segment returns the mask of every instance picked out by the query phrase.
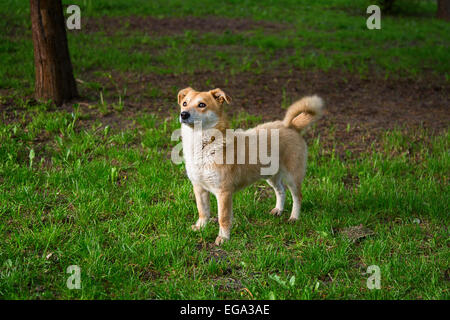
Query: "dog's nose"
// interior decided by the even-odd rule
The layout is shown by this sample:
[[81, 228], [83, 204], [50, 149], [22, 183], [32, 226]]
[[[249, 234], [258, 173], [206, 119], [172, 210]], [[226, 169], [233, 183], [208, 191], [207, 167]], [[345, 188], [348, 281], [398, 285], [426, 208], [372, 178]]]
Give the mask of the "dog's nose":
[[190, 117], [190, 113], [186, 111], [182, 111], [180, 115], [183, 120], [185, 120], [189, 118]]

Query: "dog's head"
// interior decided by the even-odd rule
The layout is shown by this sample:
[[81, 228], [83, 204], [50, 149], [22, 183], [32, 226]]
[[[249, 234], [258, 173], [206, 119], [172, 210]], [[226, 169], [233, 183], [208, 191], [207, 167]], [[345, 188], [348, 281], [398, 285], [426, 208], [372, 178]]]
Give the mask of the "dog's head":
[[180, 114], [180, 122], [193, 126], [195, 122], [200, 122], [203, 129], [214, 128], [220, 121], [224, 115], [222, 106], [224, 102], [230, 103], [231, 99], [225, 92], [218, 88], [204, 92], [199, 92], [189, 87], [178, 92], [178, 103], [181, 109]]

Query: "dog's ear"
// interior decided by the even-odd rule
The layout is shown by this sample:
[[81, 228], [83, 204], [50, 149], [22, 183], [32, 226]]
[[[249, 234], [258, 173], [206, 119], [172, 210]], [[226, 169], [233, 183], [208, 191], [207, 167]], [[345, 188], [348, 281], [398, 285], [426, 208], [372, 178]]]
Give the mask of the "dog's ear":
[[219, 88], [217, 88], [210, 91], [210, 92], [216, 101], [217, 101], [221, 104], [223, 104], [223, 102], [226, 102], [228, 104], [232, 103], [231, 102], [231, 97], [228, 96], [224, 91]]
[[188, 93], [193, 90], [195, 90], [190, 87], [186, 87], [188, 88], [183, 89], [178, 92], [178, 104], [182, 103], [181, 102]]

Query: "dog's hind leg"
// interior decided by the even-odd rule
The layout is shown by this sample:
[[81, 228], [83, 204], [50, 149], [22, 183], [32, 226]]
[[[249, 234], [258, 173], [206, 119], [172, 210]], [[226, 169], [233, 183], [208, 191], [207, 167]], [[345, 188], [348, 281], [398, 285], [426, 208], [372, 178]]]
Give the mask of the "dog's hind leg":
[[280, 174], [278, 174], [266, 180], [270, 186], [274, 189], [276, 197], [276, 206], [270, 212], [272, 215], [279, 216], [281, 215], [284, 208], [284, 205], [286, 196], [285, 187], [283, 184]]
[[292, 197], [293, 204], [291, 213], [290, 217], [288, 221], [292, 223], [293, 222], [297, 221], [299, 219], [300, 209], [301, 209], [302, 195], [301, 188], [302, 180], [300, 179], [293, 180], [291, 176], [286, 182], [291, 193]]
[[195, 231], [199, 230], [200, 229], [206, 225], [210, 217], [210, 196], [209, 192], [202, 187], [198, 185], [194, 185], [194, 191], [199, 215], [199, 219], [197, 220], [196, 224], [191, 226], [191, 228]]

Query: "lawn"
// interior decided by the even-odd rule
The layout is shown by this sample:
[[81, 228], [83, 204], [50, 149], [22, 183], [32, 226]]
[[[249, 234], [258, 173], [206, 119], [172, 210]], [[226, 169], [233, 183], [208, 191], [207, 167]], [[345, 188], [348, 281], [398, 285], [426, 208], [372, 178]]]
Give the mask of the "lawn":
[[[416, 6], [396, 16], [382, 16], [382, 30], [366, 30], [366, 1], [268, 1], [169, 1], [105, 0], [63, 1], [65, 5], [77, 3], [82, 10], [82, 30], [68, 32], [70, 50], [81, 98], [60, 108], [32, 99], [34, 80], [33, 58], [28, 1], [5, 0], [0, 18], [0, 133], [0, 298], [7, 299], [450, 299], [449, 203], [450, 133], [448, 126], [450, 24], [433, 18], [436, 5], [430, 1], [418, 1]], [[278, 219], [269, 214], [276, 197], [264, 180], [234, 195], [234, 222], [230, 241], [217, 248], [213, 243], [219, 229], [216, 221], [197, 234], [189, 228], [198, 219], [194, 195], [183, 165], [172, 164], [169, 153], [181, 141], [171, 141], [172, 132], [179, 128], [176, 92], [190, 85], [204, 90], [220, 86], [235, 99], [228, 109], [234, 127], [251, 127], [263, 121], [282, 118], [286, 105], [305, 94], [318, 92], [326, 100], [328, 112], [305, 136], [309, 147], [307, 175], [303, 187], [303, 205], [298, 223], [287, 224], [288, 210]], [[81, 289], [68, 289], [66, 268], [73, 264], [81, 267]], [[366, 269], [373, 264], [380, 267], [381, 289], [368, 289]], [[212, 201], [213, 218], [218, 206]], [[349, 232], [360, 227], [361, 235]], [[286, 210], [292, 204], [288, 195]]]

